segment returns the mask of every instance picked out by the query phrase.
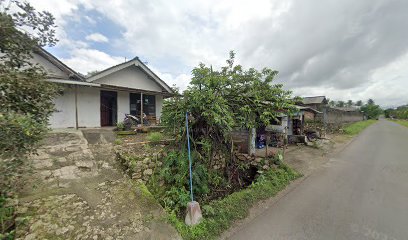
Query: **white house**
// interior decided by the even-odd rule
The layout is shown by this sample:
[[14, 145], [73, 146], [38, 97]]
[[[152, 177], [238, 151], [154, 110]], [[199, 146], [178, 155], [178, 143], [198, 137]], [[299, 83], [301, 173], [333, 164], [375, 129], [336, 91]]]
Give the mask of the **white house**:
[[150, 121], [158, 121], [160, 118], [164, 98], [171, 96], [173, 93], [170, 87], [137, 58], [131, 60], [106, 69], [88, 78], [86, 78], [74, 71], [48, 52], [43, 49], [39, 49], [33, 56], [33, 61], [37, 63], [43, 67], [47, 73], [48, 81], [57, 83], [64, 87], [60, 96], [55, 99], [56, 112], [51, 117], [49, 123], [52, 128], [70, 128], [114, 126], [118, 121], [122, 121], [124, 114], [128, 113], [139, 116], [144, 112]]

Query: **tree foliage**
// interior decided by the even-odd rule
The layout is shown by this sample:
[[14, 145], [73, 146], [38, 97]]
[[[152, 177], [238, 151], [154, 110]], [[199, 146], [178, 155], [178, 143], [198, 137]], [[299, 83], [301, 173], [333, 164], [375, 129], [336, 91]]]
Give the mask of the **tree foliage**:
[[383, 111], [379, 105], [376, 105], [373, 99], [369, 99], [365, 105], [364, 105], [360, 108], [362, 112], [366, 115], [368, 119], [378, 119], [378, 118], [383, 112]]
[[[47, 120], [53, 110], [53, 104], [52, 99], [58, 94], [58, 88], [53, 84], [44, 81], [45, 75], [44, 70], [31, 61], [31, 54], [39, 47], [47, 45], [51, 46], [56, 44], [54, 18], [49, 12], [37, 12], [29, 3], [13, 0], [0, 0], [0, 139], [2, 139], [0, 146], [0, 194], [1, 202], [5, 203], [4, 199], [11, 194], [18, 184], [18, 180], [21, 173], [25, 155], [35, 150], [35, 145], [44, 135], [47, 129]], [[10, 230], [9, 222], [5, 222], [0, 229], [0, 238], [6, 236], [2, 234]], [[1, 215], [2, 220], [6, 216]], [[4, 206], [0, 206], [1, 211]]]
[[385, 115], [385, 117], [389, 118], [404, 119], [408, 119], [408, 104], [406, 105], [400, 106], [396, 108], [393, 108], [387, 109], [384, 111]]
[[187, 89], [183, 93], [183, 95], [178, 95], [169, 101], [165, 102], [163, 109], [162, 120], [168, 127], [174, 129], [179, 133], [183, 133], [185, 128], [185, 113], [189, 111], [191, 124], [190, 125], [193, 132], [193, 137], [195, 141], [199, 141], [204, 138], [216, 144], [229, 142], [229, 132], [235, 128], [249, 129], [263, 125], [269, 125], [271, 121], [275, 119], [283, 112], [289, 112], [294, 110], [291, 92], [284, 90], [282, 84], [273, 84], [273, 80], [278, 72], [265, 67], [261, 72], [253, 68], [246, 70], [240, 65], [234, 65], [234, 52], [230, 52], [230, 58], [226, 61], [227, 65], [218, 70], [213, 70], [213, 67], [202, 64], [192, 70], [193, 77]]

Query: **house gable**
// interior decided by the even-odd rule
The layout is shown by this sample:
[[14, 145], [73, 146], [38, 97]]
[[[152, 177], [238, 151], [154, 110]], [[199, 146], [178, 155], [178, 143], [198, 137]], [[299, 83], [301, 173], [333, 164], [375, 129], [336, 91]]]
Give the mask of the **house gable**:
[[65, 72], [59, 68], [54, 64], [47, 59], [37, 53], [33, 53], [32, 56], [33, 58], [29, 61], [40, 66], [44, 69], [46, 73], [48, 78], [57, 79], [64, 79], [68, 80], [69, 78], [69, 74], [66, 72]]
[[150, 77], [138, 67], [134, 65], [131, 65], [111, 73], [107, 75], [97, 79], [92, 82], [94, 83], [98, 83], [107, 85], [112, 86], [122, 87], [132, 89], [138, 89], [155, 92], [161, 92], [166, 89], [164, 89]]
[[44, 68], [45, 71], [49, 80], [55, 81], [56, 80], [66, 80], [84, 82], [84, 77], [70, 68], [50, 53], [45, 50], [46, 49], [41, 48], [37, 48], [32, 54], [32, 58], [30, 61], [35, 64], [37, 64]]
[[152, 71], [143, 63], [142, 63], [137, 57], [131, 60], [109, 68], [102, 71], [86, 79], [89, 82], [98, 83], [110, 86], [127, 88], [131, 89], [158, 92], [165, 94], [173, 94], [172, 89]]

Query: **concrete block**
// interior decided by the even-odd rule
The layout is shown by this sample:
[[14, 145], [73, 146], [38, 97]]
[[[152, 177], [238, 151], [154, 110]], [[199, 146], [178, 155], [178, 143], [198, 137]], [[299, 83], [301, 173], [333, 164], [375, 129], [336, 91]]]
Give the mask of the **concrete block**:
[[194, 201], [190, 202], [189, 202], [187, 206], [187, 213], [185, 219], [185, 221], [186, 225], [192, 226], [198, 224], [202, 219], [202, 213], [198, 202]]

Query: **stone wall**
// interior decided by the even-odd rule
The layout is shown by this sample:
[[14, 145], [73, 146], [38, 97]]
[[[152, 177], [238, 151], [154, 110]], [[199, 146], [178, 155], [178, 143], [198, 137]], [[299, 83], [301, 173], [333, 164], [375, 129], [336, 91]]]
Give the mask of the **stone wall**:
[[251, 155], [243, 153], [235, 153], [235, 157], [240, 161], [249, 164], [250, 166], [254, 166], [259, 170], [268, 170], [274, 166], [275, 160], [274, 158], [268, 158], [258, 157]]
[[231, 135], [234, 142], [234, 145], [238, 148], [239, 152], [246, 153], [248, 153], [248, 148], [249, 134], [248, 130], [240, 129], [236, 129], [231, 132]]
[[115, 151], [118, 159], [125, 168], [126, 173], [133, 179], [140, 180], [146, 183], [152, 175], [155, 170], [162, 165], [161, 159], [167, 156], [167, 153], [157, 148], [153, 151], [137, 151], [131, 147], [121, 146], [116, 146]]
[[364, 120], [364, 114], [360, 112], [356, 111], [345, 111], [333, 108], [327, 107], [329, 108], [324, 109], [322, 114], [316, 114], [315, 119], [315, 121], [318, 121], [323, 122], [325, 118], [326, 119], [326, 123], [330, 125], [341, 125], [345, 123], [350, 123]]

